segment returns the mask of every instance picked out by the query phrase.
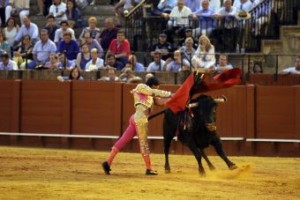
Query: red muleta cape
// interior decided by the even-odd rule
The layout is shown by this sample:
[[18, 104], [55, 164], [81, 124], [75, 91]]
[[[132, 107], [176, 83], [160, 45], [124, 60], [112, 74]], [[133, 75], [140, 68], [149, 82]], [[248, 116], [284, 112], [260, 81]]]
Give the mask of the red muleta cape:
[[[241, 81], [240, 77], [241, 75], [241, 70], [238, 68], [234, 68], [224, 72], [213, 77], [214, 82], [210, 82], [202, 81], [200, 84], [200, 88], [199, 86], [197, 90], [195, 90], [194, 94], [207, 92], [213, 90], [221, 89], [223, 88], [227, 88], [240, 83]], [[194, 81], [194, 73], [191, 73], [188, 77], [180, 87], [175, 93], [170, 100], [167, 101], [166, 104], [167, 107], [172, 110], [172, 112], [176, 113], [185, 109], [186, 107], [187, 101], [188, 101], [190, 97], [189, 95], [192, 88], [195, 82]]]

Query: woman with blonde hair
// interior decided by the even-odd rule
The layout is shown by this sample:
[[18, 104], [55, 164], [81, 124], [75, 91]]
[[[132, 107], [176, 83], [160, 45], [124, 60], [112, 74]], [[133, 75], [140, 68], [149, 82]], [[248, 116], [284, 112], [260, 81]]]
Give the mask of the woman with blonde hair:
[[215, 47], [211, 44], [210, 39], [205, 35], [203, 35], [199, 37], [199, 45], [192, 59], [193, 66], [196, 68], [209, 68], [214, 66], [216, 62], [215, 53]]

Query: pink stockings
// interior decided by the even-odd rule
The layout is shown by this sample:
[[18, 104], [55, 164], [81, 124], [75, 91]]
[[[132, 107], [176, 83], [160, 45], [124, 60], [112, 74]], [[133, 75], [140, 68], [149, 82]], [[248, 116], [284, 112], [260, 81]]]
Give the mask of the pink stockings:
[[140, 145], [140, 148], [145, 164], [146, 169], [151, 169], [151, 163], [149, 153], [149, 148], [147, 139], [147, 135], [148, 131], [147, 129], [148, 121], [144, 119], [140, 120], [139, 118], [135, 120], [135, 116], [133, 115], [132, 115], [129, 120], [129, 125], [121, 137], [114, 145], [107, 160], [108, 164], [111, 165], [114, 158], [120, 150], [122, 150], [128, 142], [130, 142], [135, 135], [137, 135], [137, 130], [138, 132], [139, 141]]

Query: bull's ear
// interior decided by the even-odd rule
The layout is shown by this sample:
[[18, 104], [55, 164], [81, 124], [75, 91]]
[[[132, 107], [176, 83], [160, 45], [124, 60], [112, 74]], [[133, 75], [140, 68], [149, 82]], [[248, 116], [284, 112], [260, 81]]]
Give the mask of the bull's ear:
[[225, 103], [227, 100], [226, 96], [222, 95], [221, 97], [215, 98], [214, 99], [215, 102], [218, 103]]

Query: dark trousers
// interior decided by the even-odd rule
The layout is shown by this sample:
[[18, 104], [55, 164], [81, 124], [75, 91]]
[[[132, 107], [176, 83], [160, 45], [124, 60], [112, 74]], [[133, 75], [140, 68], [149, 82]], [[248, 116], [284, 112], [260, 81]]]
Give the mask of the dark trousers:
[[1, 24], [2, 22], [1, 27], [5, 27], [6, 22], [5, 15], [5, 8], [0, 8], [0, 14]]

